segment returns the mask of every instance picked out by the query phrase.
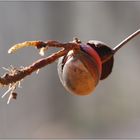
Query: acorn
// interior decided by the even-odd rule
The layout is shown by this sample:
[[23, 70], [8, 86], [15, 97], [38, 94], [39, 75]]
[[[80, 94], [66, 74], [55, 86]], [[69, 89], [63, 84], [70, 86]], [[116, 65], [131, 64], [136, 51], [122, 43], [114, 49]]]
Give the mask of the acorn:
[[[92, 93], [95, 89], [99, 82], [99, 80], [103, 80], [104, 79], [111, 73], [113, 65], [113, 61], [114, 61], [112, 54], [112, 50], [103, 43], [98, 41], [90, 41], [86, 44], [80, 44], [80, 51], [72, 51], [74, 50], [69, 51], [67, 55], [60, 58], [58, 62], [58, 74], [62, 84], [70, 93], [73, 93], [77, 95], [88, 95]], [[111, 54], [111, 58], [110, 56]], [[109, 56], [109, 60], [108, 58]], [[107, 62], [106, 60], [107, 58]]]

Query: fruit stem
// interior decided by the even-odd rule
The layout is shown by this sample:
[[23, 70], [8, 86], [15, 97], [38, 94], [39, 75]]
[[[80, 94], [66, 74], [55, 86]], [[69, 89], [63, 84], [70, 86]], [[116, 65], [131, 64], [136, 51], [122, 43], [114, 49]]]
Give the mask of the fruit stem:
[[133, 33], [125, 39], [115, 47], [113, 49], [113, 54], [114, 54], [127, 43], [132, 39], [138, 35], [140, 34], [140, 29], [137, 30], [137, 31]]

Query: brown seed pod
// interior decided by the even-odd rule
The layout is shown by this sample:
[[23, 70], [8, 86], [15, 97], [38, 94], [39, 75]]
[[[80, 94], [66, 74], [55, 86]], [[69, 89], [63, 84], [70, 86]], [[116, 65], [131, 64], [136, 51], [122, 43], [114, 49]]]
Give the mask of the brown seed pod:
[[101, 60], [99, 56], [95, 50], [88, 45], [81, 44], [81, 50], [77, 52], [71, 51], [64, 57], [61, 58], [58, 63], [58, 73], [61, 81], [63, 85], [68, 91], [77, 95], [88, 95], [92, 92], [93, 92], [97, 85], [100, 79], [101, 73], [101, 68], [102, 70], [101, 64]]

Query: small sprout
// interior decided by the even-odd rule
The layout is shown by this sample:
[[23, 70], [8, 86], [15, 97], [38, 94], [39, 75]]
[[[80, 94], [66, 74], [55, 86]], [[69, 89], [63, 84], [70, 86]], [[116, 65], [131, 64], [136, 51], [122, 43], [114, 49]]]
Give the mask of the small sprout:
[[42, 56], [44, 56], [45, 51], [47, 51], [48, 47], [44, 47], [40, 49], [39, 54]]
[[40, 70], [39, 68], [36, 72], [36, 74], [38, 74]]

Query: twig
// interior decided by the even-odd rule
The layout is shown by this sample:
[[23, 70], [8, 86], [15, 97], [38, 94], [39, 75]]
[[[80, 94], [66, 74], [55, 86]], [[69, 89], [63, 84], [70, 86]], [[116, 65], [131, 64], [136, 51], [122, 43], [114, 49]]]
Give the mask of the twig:
[[[39, 60], [35, 62], [31, 65], [27, 67], [20, 69], [16, 69], [10, 73], [7, 73], [1, 77], [0, 78], [0, 84], [3, 85], [9, 85], [10, 83], [14, 83], [21, 80], [28, 75], [29, 75], [33, 72], [53, 62], [57, 59], [61, 57], [62, 56], [66, 55], [68, 52], [68, 51], [73, 50], [79, 50], [80, 48], [80, 46], [78, 44], [74, 43], [61, 43], [54, 41], [50, 41], [45, 43], [43, 42], [37, 42], [36, 40], [36, 44], [34, 41], [34, 46], [35, 44], [37, 48], [40, 49], [43, 47], [54, 47], [63, 48], [63, 49], [45, 58]], [[20, 46], [20, 44], [16, 44], [18, 45], [16, 45], [9, 50], [13, 50], [15, 51], [10, 51], [10, 53], [17, 51], [17, 49], [20, 49]], [[24, 48], [26, 46], [27, 48], [26, 43], [29, 44], [29, 42], [25, 42], [23, 43], [21, 43], [22, 45], [21, 45], [22, 47], [21, 48], [23, 48], [23, 45], [24, 44]], [[15, 47], [18, 46], [18, 48]], [[31, 43], [30, 44], [31, 46]]]
[[113, 49], [113, 54], [114, 54], [128, 42], [136, 36], [140, 34], [140, 29], [138, 29], [138, 30], [129, 36], [120, 43], [115, 47]]
[[32, 45], [34, 47], [35, 47], [40, 50], [43, 49], [41, 50], [48, 50], [43, 48], [47, 48], [52, 47], [63, 48], [60, 51], [56, 52], [49, 56], [45, 58], [38, 60], [29, 66], [27, 67], [23, 67], [18, 69], [16, 68], [12, 68], [11, 70], [7, 69], [8, 73], [6, 73], [1, 77], [0, 78], [0, 85], [3, 86], [9, 86], [9, 89], [3, 94], [2, 98], [8, 93], [10, 92], [10, 95], [8, 99], [7, 103], [9, 103], [11, 99], [12, 98], [16, 99], [15, 96], [13, 96], [14, 91], [18, 85], [19, 85], [21, 80], [22, 80], [27, 76], [40, 69], [46, 66], [47, 65], [52, 63], [59, 58], [65, 55], [71, 50], [78, 51], [80, 50], [80, 46], [79, 44], [75, 42], [67, 43], [60, 43], [56, 41], [50, 41], [46, 42], [38, 41], [29, 41], [25, 42], [18, 44], [15, 45], [9, 49], [8, 53], [12, 53], [17, 51], [19, 49], [26, 47], [30, 47]]

